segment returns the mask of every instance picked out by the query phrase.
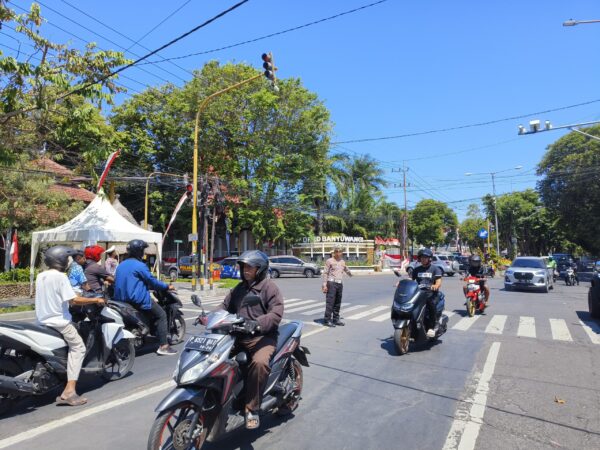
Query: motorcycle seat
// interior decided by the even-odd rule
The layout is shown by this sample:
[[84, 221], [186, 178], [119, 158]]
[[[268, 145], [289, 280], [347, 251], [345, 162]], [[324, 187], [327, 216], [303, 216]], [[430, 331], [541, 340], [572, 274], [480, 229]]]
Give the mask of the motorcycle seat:
[[134, 309], [135, 311], [135, 307], [129, 303], [115, 300], [109, 300], [108, 303], [109, 305], [113, 305], [120, 309]]
[[278, 332], [278, 337], [276, 346], [276, 350], [273, 354], [277, 354], [282, 348], [291, 336], [293, 335], [297, 328], [297, 324], [289, 323], [283, 325], [279, 327]]
[[0, 323], [0, 327], [4, 327], [16, 330], [23, 331], [32, 331], [45, 334], [62, 339], [63, 339], [62, 334], [53, 328], [38, 323], [18, 322], [12, 322], [4, 321]]

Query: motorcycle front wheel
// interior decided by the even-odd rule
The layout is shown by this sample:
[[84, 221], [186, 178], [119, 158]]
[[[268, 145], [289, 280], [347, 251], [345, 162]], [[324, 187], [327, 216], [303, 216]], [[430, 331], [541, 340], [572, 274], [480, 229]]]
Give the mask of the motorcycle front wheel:
[[130, 372], [135, 360], [135, 347], [133, 339], [122, 339], [114, 345], [109, 356], [105, 362], [102, 376], [105, 380], [110, 381], [121, 379]]
[[473, 317], [475, 312], [475, 302], [473, 301], [469, 298], [467, 298], [467, 310], [469, 317]]
[[198, 407], [190, 403], [186, 403], [166, 410], [160, 413], [155, 420], [150, 431], [147, 450], [200, 450], [203, 446], [208, 435], [209, 429], [206, 423], [206, 416], [201, 412], [199, 412], [197, 421], [193, 419], [198, 411]]
[[[0, 360], [0, 375], [11, 377], [15, 377], [19, 375], [23, 372], [18, 364], [13, 360], [3, 356]], [[16, 397], [10, 394], [0, 394], [0, 417], [4, 415], [10, 411], [13, 407], [16, 401]]]
[[409, 350], [410, 338], [410, 334], [411, 334], [409, 325], [405, 325], [402, 329], [395, 329], [394, 336], [394, 341], [395, 347], [397, 352], [401, 355], [407, 354]]

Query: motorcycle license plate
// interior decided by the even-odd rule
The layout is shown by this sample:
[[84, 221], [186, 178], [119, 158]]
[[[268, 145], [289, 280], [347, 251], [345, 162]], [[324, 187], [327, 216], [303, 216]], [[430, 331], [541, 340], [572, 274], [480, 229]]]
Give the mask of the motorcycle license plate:
[[185, 348], [188, 349], [195, 350], [208, 353], [212, 352], [218, 343], [220, 339], [202, 336], [192, 336], [186, 343]]

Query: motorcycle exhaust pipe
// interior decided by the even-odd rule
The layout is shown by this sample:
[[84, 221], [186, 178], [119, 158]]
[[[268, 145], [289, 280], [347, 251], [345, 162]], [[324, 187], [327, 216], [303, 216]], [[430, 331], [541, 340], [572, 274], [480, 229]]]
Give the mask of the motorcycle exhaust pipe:
[[0, 375], [0, 393], [16, 395], [35, 394], [35, 388], [33, 383], [29, 382], [22, 381], [15, 378], [2, 375]]
[[276, 404], [278, 400], [278, 398], [273, 396], [268, 396], [262, 403], [260, 409], [260, 411], [265, 412], [267, 412], [273, 408]]

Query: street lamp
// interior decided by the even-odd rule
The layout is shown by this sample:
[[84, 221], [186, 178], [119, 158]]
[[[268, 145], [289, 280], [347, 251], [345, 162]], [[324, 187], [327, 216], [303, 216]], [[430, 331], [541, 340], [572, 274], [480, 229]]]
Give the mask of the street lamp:
[[499, 235], [500, 233], [498, 225], [497, 204], [497, 198], [495, 188], [495, 178], [496, 174], [505, 172], [513, 170], [518, 170], [522, 169], [522, 165], [518, 165], [513, 168], [506, 169], [499, 171], [492, 172], [474, 173], [466, 172], [465, 176], [477, 175], [478, 174], [490, 175], [492, 179], [493, 190], [494, 206], [495, 225], [496, 235], [496, 244], [497, 256], [500, 257]]
[[563, 26], [568, 27], [577, 25], [582, 24], [596, 23], [600, 23], [600, 20], [576, 20], [570, 19], [567, 21], [563, 22]]

